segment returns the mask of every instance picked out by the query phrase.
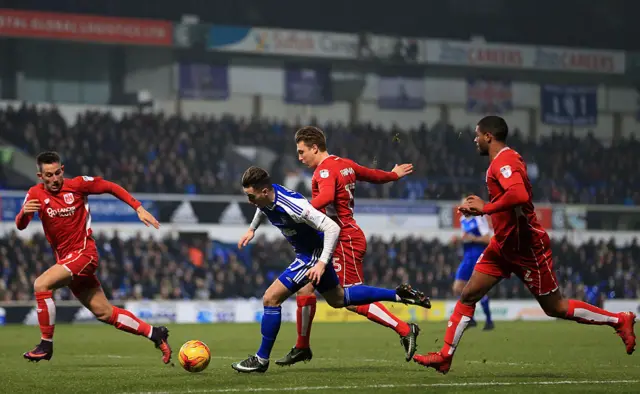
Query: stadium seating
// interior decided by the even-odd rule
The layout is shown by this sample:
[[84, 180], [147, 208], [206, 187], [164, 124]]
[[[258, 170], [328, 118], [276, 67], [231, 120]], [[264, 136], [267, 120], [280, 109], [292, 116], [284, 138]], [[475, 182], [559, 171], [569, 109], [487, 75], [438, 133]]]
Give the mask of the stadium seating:
[[[73, 175], [101, 175], [133, 191], [158, 193], [237, 194], [237, 183], [245, 164], [227, 154], [231, 145], [249, 145], [267, 147], [278, 155], [272, 170], [275, 181], [283, 182], [286, 173], [311, 173], [297, 162], [292, 138], [298, 125], [275, 121], [250, 121], [229, 117], [218, 118], [201, 116], [184, 119], [157, 114], [132, 114], [120, 120], [108, 113], [88, 112], [79, 116], [71, 126], [55, 110], [39, 110], [26, 106], [0, 110], [0, 129], [8, 131], [2, 136], [18, 148], [33, 155], [42, 150], [56, 150], [64, 155], [67, 172]], [[467, 191], [486, 196], [484, 181], [487, 161], [476, 153], [471, 129], [454, 130], [450, 125], [436, 124], [411, 130], [385, 130], [370, 124], [355, 125], [327, 124], [322, 126], [328, 135], [330, 152], [351, 158], [365, 165], [390, 170], [395, 163], [412, 162], [417, 167], [414, 175], [393, 185], [359, 185], [356, 196], [374, 198], [437, 199], [457, 200]], [[522, 153], [528, 164], [536, 201], [575, 203], [640, 204], [640, 180], [637, 174], [636, 153], [640, 147], [640, 143], [632, 137], [607, 148], [590, 135], [582, 137], [554, 134], [535, 143], [525, 141], [515, 129], [509, 143]]]
[[[98, 234], [96, 238], [101, 258], [98, 274], [108, 296], [116, 300], [129, 299], [212, 299], [246, 297], [261, 297], [268, 286], [293, 259], [291, 248], [285, 241], [268, 242], [259, 236], [246, 250], [238, 251], [235, 245], [221, 243], [214, 240], [190, 241], [166, 239], [159, 242], [141, 237], [125, 240]], [[391, 287], [403, 282], [409, 282], [426, 291], [435, 299], [453, 298], [451, 287], [460, 257], [458, 248], [451, 244], [443, 244], [438, 241], [412, 238], [398, 239], [387, 242], [373, 236], [369, 239], [368, 252], [365, 262], [365, 276], [368, 284]], [[577, 247], [563, 239], [553, 245], [555, 266], [565, 295], [580, 298], [584, 297], [585, 286], [599, 286], [602, 292], [611, 298], [640, 298], [640, 274], [636, 263], [640, 258], [640, 246], [636, 241], [624, 247], [616, 247], [613, 243], [589, 242]], [[0, 239], [0, 301], [33, 299], [33, 283], [36, 277], [55, 262], [44, 236], [38, 235], [25, 241], [15, 234]], [[501, 283], [492, 293], [499, 298], [529, 298], [527, 290], [515, 277]], [[55, 293], [59, 299], [68, 299], [72, 297], [66, 288]]]

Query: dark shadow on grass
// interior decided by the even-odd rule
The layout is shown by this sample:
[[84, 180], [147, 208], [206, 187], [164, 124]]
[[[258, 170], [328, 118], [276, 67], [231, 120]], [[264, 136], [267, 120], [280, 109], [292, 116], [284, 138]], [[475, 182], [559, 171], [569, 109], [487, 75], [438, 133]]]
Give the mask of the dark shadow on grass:
[[[491, 381], [495, 379], [545, 379], [546, 382], [551, 379], [566, 380], [568, 377], [566, 373], [540, 372], [533, 373], [519, 372], [505, 372], [501, 373], [501, 372], [489, 374], [484, 373], [470, 374], [465, 374], [465, 381], [469, 380], [480, 381], [478, 380]], [[450, 374], [455, 374], [455, 371], [451, 371]], [[450, 377], [454, 375], [446, 375]]]
[[406, 368], [394, 368], [387, 366], [366, 366], [366, 368], [360, 365], [360, 366], [347, 367], [343, 366], [329, 367], [302, 367], [290, 368], [286, 367], [270, 368], [268, 373], [270, 372], [283, 371], [281, 373], [302, 374], [333, 373], [339, 373], [343, 374], [346, 372], [356, 372], [361, 374], [362, 372], [369, 373], [369, 372], [376, 373], [387, 373], [392, 370], [401, 370], [406, 371]]

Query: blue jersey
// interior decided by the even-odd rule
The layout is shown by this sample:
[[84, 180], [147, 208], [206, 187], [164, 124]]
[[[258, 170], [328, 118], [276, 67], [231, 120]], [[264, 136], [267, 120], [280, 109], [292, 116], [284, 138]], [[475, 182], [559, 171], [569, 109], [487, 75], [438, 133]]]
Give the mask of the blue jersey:
[[[490, 232], [489, 226], [487, 220], [484, 216], [476, 216], [468, 217], [461, 216], [460, 220], [462, 229], [465, 234], [469, 234], [478, 237], [488, 235]], [[464, 252], [463, 260], [476, 262], [479, 257], [487, 246], [486, 244], [474, 242], [467, 242], [463, 241], [463, 254]]]
[[[273, 204], [259, 209], [260, 213], [268, 218], [271, 224], [278, 228], [287, 240], [293, 247], [297, 257], [281, 274], [278, 279], [291, 293], [295, 293], [309, 282], [307, 272], [320, 261], [328, 263], [319, 283], [315, 285], [316, 290], [323, 293], [339, 286], [339, 280], [330, 259], [335, 243], [330, 251], [324, 250], [325, 236], [320, 230], [325, 220], [332, 222], [326, 215], [314, 208], [305, 197], [278, 184], [272, 184], [276, 195]], [[336, 233], [331, 235], [336, 242], [339, 232], [339, 227], [334, 223]], [[327, 238], [328, 242], [333, 238]]]
[[293, 246], [295, 253], [308, 254], [312, 254], [318, 249], [322, 250], [324, 239], [323, 233], [313, 228], [312, 225], [318, 226], [326, 216], [313, 208], [308, 200], [300, 194], [277, 184], [273, 184], [275, 195], [275, 199], [272, 205], [260, 209], [261, 211], [274, 226], [278, 228], [287, 240]]

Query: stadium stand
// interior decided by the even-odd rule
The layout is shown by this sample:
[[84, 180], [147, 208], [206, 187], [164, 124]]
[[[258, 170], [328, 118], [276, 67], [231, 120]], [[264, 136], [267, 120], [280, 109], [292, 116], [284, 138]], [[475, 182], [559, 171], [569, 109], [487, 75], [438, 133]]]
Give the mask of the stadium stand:
[[[237, 180], [246, 166], [245, 162], [229, 154], [231, 146], [258, 146], [270, 149], [276, 156], [271, 173], [277, 181], [283, 182], [287, 174], [296, 173], [302, 176], [298, 187], [307, 187], [310, 171], [297, 164], [292, 137], [299, 125], [285, 122], [241, 119], [231, 117], [195, 116], [187, 119], [156, 114], [129, 114], [118, 120], [111, 113], [89, 112], [79, 115], [74, 124], [68, 124], [56, 110], [39, 110], [32, 106], [0, 110], [0, 128], [7, 130], [4, 139], [32, 156], [43, 150], [56, 150], [64, 154], [67, 174], [76, 175], [88, 174], [106, 177], [135, 192], [205, 194], [238, 194]], [[336, 123], [321, 125], [327, 134], [330, 152], [351, 158], [364, 165], [390, 170], [395, 163], [410, 162], [415, 164], [416, 171], [413, 176], [392, 185], [359, 185], [356, 196], [370, 198], [437, 199], [457, 200], [465, 193], [472, 192], [486, 197], [484, 182], [486, 159], [476, 155], [472, 129], [455, 129], [450, 125], [438, 123], [410, 130], [386, 130], [371, 124], [348, 126]], [[570, 134], [552, 134], [535, 142], [527, 141], [516, 128], [508, 142], [525, 157], [534, 189], [534, 199], [539, 202], [640, 205], [640, 180], [636, 172], [636, 153], [640, 147], [639, 141], [633, 137], [621, 140], [611, 146], [605, 146], [590, 134], [580, 138]]]
[[[136, 299], [212, 299], [261, 297], [269, 284], [292, 259], [292, 250], [285, 240], [268, 241], [263, 237], [257, 237], [249, 247], [239, 252], [236, 246], [209, 239], [192, 241], [166, 239], [159, 241], [137, 237], [125, 240], [114, 234], [112, 238], [100, 232], [96, 237], [102, 261], [98, 274], [107, 294], [115, 300]], [[371, 236], [365, 263], [365, 275], [368, 284], [389, 287], [407, 281], [427, 290], [434, 299], [454, 298], [450, 290], [461, 253], [455, 244], [444, 244], [436, 240], [413, 238], [394, 239], [388, 242]], [[640, 274], [636, 263], [640, 258], [640, 247], [636, 240], [621, 248], [612, 242], [589, 242], [576, 246], [564, 239], [553, 243], [555, 265], [560, 283], [566, 296], [584, 298], [589, 289], [598, 286], [601, 292], [611, 298], [640, 298]], [[33, 299], [33, 283], [36, 277], [54, 263], [54, 257], [44, 237], [40, 235], [24, 240], [15, 233], [0, 239], [0, 301]], [[506, 299], [530, 297], [528, 291], [515, 277], [501, 283], [493, 292], [496, 297]], [[70, 292], [65, 287], [55, 294], [60, 299], [72, 299]]]

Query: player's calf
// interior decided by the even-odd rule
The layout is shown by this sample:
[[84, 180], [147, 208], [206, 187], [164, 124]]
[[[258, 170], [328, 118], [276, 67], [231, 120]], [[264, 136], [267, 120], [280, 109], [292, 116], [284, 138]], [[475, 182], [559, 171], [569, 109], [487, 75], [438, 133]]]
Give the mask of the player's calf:
[[570, 299], [564, 299], [557, 291], [547, 295], [537, 297], [540, 304], [547, 315], [558, 318], [575, 321], [581, 324], [592, 325], [607, 325], [614, 328], [618, 336], [622, 339], [626, 349], [627, 354], [633, 354], [636, 344], [636, 338], [634, 330], [635, 318], [635, 314], [630, 312], [620, 313], [613, 313], [582, 301]]
[[96, 318], [104, 323], [114, 326], [117, 329], [131, 334], [143, 336], [151, 340], [154, 344], [162, 353], [162, 361], [166, 364], [170, 363], [172, 354], [172, 350], [168, 343], [168, 329], [165, 327], [154, 327], [139, 318], [129, 311], [112, 305], [108, 300], [100, 287], [90, 287], [88, 288], [74, 291], [75, 296], [80, 300], [83, 305], [93, 313]]
[[117, 329], [128, 333], [148, 337], [162, 353], [162, 361], [166, 364], [170, 363], [172, 354], [172, 350], [168, 343], [168, 329], [162, 326], [154, 327], [142, 320], [138, 318], [130, 311], [114, 306], [113, 305], [111, 315], [105, 323], [112, 325]]

